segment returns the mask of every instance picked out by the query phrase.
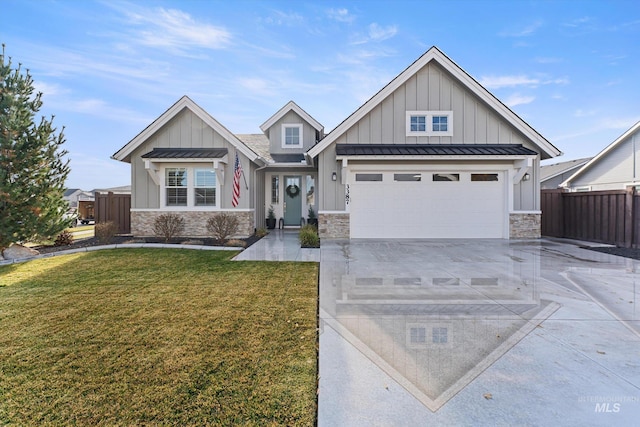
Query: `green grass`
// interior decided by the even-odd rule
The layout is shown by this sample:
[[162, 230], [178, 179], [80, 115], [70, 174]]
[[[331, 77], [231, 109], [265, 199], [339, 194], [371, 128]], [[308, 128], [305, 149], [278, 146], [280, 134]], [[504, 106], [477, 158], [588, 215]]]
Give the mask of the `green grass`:
[[150, 249], [119, 249], [61, 256], [0, 267], [0, 425], [313, 425], [315, 421], [317, 378], [317, 264], [309, 263], [229, 262], [235, 252]]

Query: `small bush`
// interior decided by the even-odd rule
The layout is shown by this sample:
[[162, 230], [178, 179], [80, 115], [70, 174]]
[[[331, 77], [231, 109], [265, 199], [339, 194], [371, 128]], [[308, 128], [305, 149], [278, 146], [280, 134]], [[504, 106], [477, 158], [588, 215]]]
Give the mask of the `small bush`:
[[320, 242], [317, 230], [315, 226], [307, 224], [300, 229], [299, 236], [300, 243], [302, 247], [309, 248], [316, 248], [320, 246]]
[[73, 242], [73, 235], [70, 231], [64, 230], [57, 236], [54, 242], [54, 246], [68, 246], [72, 244]]
[[226, 240], [233, 235], [237, 233], [239, 226], [239, 219], [231, 214], [223, 213], [212, 217], [207, 220], [206, 228], [212, 235], [215, 238], [222, 241]]
[[174, 237], [180, 235], [184, 229], [185, 223], [185, 219], [176, 214], [162, 214], [155, 219], [153, 227], [153, 230], [156, 236], [164, 238], [165, 243], [167, 243]]
[[246, 246], [246, 242], [242, 240], [238, 239], [229, 239], [225, 244], [225, 246], [234, 247], [240, 247], [245, 248]]
[[267, 235], [268, 233], [267, 229], [263, 228], [260, 228], [256, 230], [255, 235], [260, 238], [261, 238]]
[[96, 238], [103, 244], [108, 244], [111, 240], [117, 233], [119, 228], [117, 224], [112, 221], [107, 222], [102, 222], [95, 225], [94, 232]]

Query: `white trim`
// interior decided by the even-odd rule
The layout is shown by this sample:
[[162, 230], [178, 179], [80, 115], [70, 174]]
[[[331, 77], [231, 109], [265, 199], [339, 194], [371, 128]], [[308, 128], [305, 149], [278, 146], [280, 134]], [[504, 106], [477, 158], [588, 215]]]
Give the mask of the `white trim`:
[[482, 86], [460, 67], [434, 46], [423, 55], [359, 108], [340, 124], [325, 138], [308, 151], [309, 156], [315, 157], [336, 141], [348, 130], [414, 75], [429, 62], [435, 61], [439, 64], [464, 86], [492, 108], [497, 113], [506, 120], [526, 137], [543, 150], [548, 157], [555, 157], [561, 154], [559, 150]]
[[[303, 124], [299, 123], [282, 123], [281, 126], [281, 147], [284, 149], [298, 149], [302, 148], [304, 143], [303, 140]], [[286, 144], [286, 128], [297, 128], [299, 132], [298, 133], [298, 144], [293, 145], [289, 144]]]
[[[450, 110], [444, 111], [429, 110], [431, 111], [406, 111], [406, 136], [453, 136], [453, 111]], [[438, 117], [447, 117], [447, 131], [432, 131], [432, 119], [437, 116]], [[425, 131], [411, 131], [411, 118], [415, 116], [419, 117], [424, 116], [425, 118]]]
[[494, 156], [486, 155], [481, 156], [479, 155], [414, 155], [410, 156], [404, 155], [373, 155], [367, 156], [359, 155], [345, 156], [336, 156], [336, 160], [350, 160], [354, 161], [363, 160], [379, 160], [400, 161], [423, 160], [451, 160], [455, 161], [460, 160], [473, 160], [478, 162], [502, 160], [507, 161], [533, 159], [537, 156], [527, 155], [498, 155]]
[[[198, 167], [193, 164], [186, 163], [182, 163], [166, 164], [162, 165], [158, 171], [161, 181], [159, 186], [160, 200], [160, 210], [182, 210], [186, 211], [197, 210], [217, 210], [221, 204], [221, 184], [218, 178], [216, 169], [211, 166], [210, 168], [216, 175], [216, 184], [215, 188], [216, 196], [215, 205], [195, 206], [195, 169], [202, 169], [202, 166]], [[166, 169], [181, 168], [186, 169], [187, 175], [187, 204], [186, 206], [180, 205], [166, 205]]]
[[640, 129], [640, 121], [639, 121], [619, 137], [605, 148], [573, 174], [559, 185], [561, 187], [570, 187], [572, 181], [577, 177], [587, 170], [595, 163], [599, 161], [599, 159], [603, 157], [611, 151], [618, 145], [624, 141], [635, 132]]
[[239, 139], [198, 105], [185, 95], [123, 147], [110, 157], [116, 160], [128, 162], [127, 159], [133, 152], [137, 148], [145, 142], [173, 118], [180, 113], [183, 109], [187, 108], [223, 137], [227, 141], [245, 156], [255, 163], [260, 157], [249, 148]]
[[279, 110], [260, 126], [260, 128], [264, 133], [279, 120], [290, 111], [294, 111], [296, 113], [316, 130], [322, 132], [324, 127], [293, 101], [289, 101], [288, 103]]

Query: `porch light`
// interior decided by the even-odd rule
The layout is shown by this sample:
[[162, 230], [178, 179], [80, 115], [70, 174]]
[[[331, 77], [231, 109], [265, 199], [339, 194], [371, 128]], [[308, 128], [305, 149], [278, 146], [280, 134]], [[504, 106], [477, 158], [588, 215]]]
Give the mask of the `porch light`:
[[332, 174], [332, 181], [337, 181], [337, 173], [334, 171]]
[[525, 173], [522, 179], [524, 181], [529, 181], [530, 177], [529, 173]]

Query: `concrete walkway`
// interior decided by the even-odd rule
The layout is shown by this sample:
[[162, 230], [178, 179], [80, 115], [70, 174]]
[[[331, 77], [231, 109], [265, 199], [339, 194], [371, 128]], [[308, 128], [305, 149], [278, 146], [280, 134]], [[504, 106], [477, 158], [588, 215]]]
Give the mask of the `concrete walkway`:
[[320, 273], [319, 426], [367, 426], [608, 425], [637, 425], [640, 414], [640, 262], [590, 251], [573, 245], [546, 240], [528, 241], [485, 240], [357, 241], [322, 241]]
[[286, 229], [282, 230], [278, 229], [270, 230], [268, 235], [264, 237], [236, 256], [233, 260], [255, 260], [278, 261], [301, 261], [320, 262], [320, 249], [305, 249], [301, 248], [298, 238], [299, 230], [295, 229]]

